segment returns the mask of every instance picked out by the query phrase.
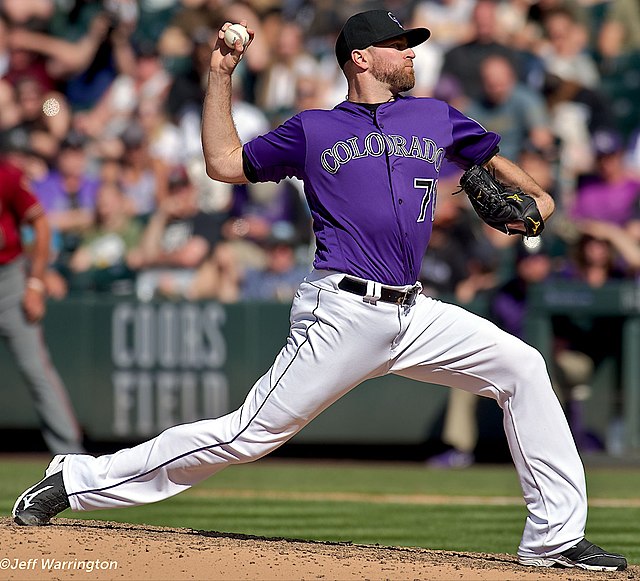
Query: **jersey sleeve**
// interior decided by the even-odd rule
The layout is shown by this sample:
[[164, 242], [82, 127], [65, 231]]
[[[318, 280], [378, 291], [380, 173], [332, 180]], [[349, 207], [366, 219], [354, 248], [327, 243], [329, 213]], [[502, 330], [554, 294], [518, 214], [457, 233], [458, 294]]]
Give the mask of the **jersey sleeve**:
[[45, 212], [36, 196], [31, 191], [26, 176], [17, 168], [7, 165], [3, 177], [6, 189], [11, 192], [9, 199], [9, 203], [14, 213], [20, 222], [30, 222]]
[[449, 118], [451, 123], [452, 139], [452, 144], [447, 148], [446, 157], [464, 170], [474, 165], [480, 165], [493, 157], [499, 150], [498, 145], [501, 138], [498, 134], [488, 131], [478, 122], [466, 116], [456, 109], [449, 105]]
[[273, 181], [277, 182], [287, 177], [294, 177], [303, 178], [306, 153], [306, 142], [303, 125], [300, 115], [296, 115], [271, 132], [256, 138], [247, 143], [243, 147], [243, 162], [245, 175], [251, 183]]

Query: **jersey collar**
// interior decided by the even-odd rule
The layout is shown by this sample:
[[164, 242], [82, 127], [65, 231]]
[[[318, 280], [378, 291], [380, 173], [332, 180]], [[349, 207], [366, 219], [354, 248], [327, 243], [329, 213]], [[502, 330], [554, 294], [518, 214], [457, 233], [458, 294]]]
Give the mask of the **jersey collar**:
[[[346, 100], [333, 107], [336, 109], [344, 110], [355, 113], [363, 112], [370, 113], [371, 109], [364, 104], [356, 103]], [[410, 97], [403, 95], [397, 95], [396, 98], [387, 102], [381, 103], [378, 105], [378, 109], [392, 106], [402, 100], [408, 99]]]

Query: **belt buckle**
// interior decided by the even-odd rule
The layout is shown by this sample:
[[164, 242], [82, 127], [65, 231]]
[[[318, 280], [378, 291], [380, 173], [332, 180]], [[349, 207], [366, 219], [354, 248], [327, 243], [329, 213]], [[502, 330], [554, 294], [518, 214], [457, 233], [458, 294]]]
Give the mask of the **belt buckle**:
[[417, 295], [420, 291], [421, 287], [415, 284], [412, 288], [405, 292], [402, 298], [401, 302], [401, 306], [409, 306], [413, 304]]

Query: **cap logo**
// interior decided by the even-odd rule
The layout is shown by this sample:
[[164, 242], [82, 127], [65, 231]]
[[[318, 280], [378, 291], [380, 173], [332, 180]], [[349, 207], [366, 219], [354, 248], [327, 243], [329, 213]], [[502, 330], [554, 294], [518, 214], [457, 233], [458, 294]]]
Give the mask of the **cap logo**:
[[391, 11], [387, 13], [389, 17], [392, 21], [393, 21], [402, 29], [404, 29], [400, 22], [398, 20]]

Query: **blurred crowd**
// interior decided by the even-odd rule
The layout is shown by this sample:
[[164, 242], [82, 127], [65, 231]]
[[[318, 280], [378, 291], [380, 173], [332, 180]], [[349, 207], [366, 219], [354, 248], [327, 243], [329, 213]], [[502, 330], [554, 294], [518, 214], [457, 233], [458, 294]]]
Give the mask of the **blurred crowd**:
[[246, 20], [257, 36], [235, 75], [233, 117], [243, 143], [268, 130], [301, 109], [332, 107], [345, 98], [346, 85], [333, 53], [334, 40], [345, 19], [362, 9], [389, 8], [407, 26], [426, 26], [433, 32], [430, 41], [415, 48], [416, 95], [442, 98], [502, 136], [501, 154], [518, 163], [554, 196], [558, 210], [539, 243], [526, 246], [481, 224], [463, 197], [454, 195], [461, 170], [452, 166], [443, 168], [432, 240], [421, 274], [425, 292], [467, 303], [484, 294], [515, 288], [519, 263], [534, 254], [547, 261], [539, 277], [580, 280], [594, 287], [619, 278], [635, 279], [640, 273], [640, 6], [637, 0], [346, 0], [0, 0], [0, 146], [25, 172], [48, 214], [54, 233], [46, 283], [49, 296], [60, 299], [70, 293], [103, 292], [140, 298], [212, 299], [227, 303], [248, 300], [290, 301], [300, 280], [311, 267], [313, 235], [300, 181], [235, 186], [214, 182], [206, 176], [200, 142], [201, 109], [212, 43], [222, 23]]

